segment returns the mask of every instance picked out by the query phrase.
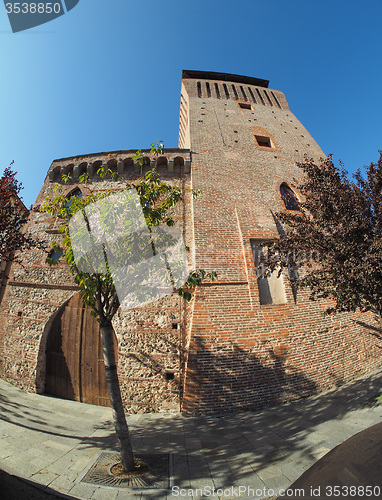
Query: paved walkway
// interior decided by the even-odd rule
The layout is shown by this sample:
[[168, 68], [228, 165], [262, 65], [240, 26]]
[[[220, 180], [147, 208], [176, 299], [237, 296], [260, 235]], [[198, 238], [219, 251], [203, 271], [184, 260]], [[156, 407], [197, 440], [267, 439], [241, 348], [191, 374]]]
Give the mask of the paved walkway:
[[[174, 454], [174, 493], [135, 494], [134, 498], [170, 499], [183, 498], [188, 489], [204, 489], [204, 496], [218, 488], [226, 490], [219, 496], [225, 500], [240, 497], [262, 498], [288, 486], [327, 452], [354, 434], [382, 420], [382, 406], [371, 407], [369, 399], [382, 392], [382, 371], [351, 383], [337, 390], [289, 404], [254, 412], [217, 417], [183, 417], [178, 414], [141, 414], [128, 416], [134, 449], [142, 453], [167, 451]], [[133, 498], [129, 491], [89, 485], [78, 481], [81, 474], [95, 459], [100, 451], [117, 450], [110, 409], [51, 397], [25, 393], [0, 379], [0, 467], [17, 475], [73, 498], [106, 500]], [[208, 498], [219, 499], [211, 494]]]

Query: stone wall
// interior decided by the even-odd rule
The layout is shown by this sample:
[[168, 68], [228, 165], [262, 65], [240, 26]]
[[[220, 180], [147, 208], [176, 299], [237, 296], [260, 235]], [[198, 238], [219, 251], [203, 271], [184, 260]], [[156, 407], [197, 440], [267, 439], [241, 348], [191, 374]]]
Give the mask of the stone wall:
[[[0, 311], [1, 377], [28, 391], [44, 392], [45, 368], [45, 346], [52, 320], [60, 309], [78, 290], [64, 262], [52, 267], [45, 263], [47, 253], [35, 250], [22, 253], [22, 265], [13, 263]], [[126, 311], [119, 310], [113, 321], [118, 341], [118, 366], [124, 402], [127, 411], [135, 412], [179, 410], [181, 390], [182, 365], [183, 361], [182, 345], [185, 329], [183, 300], [175, 293], [147, 306]], [[54, 161], [36, 201], [28, 222], [27, 230], [46, 242], [47, 249], [51, 248], [53, 241], [60, 243], [63, 236], [57, 231], [61, 222], [40, 211], [41, 204], [49, 196], [54, 195], [54, 187], [60, 187], [67, 195], [78, 186], [85, 194], [123, 187], [125, 182], [132, 182], [155, 165], [162, 179], [182, 189], [185, 201], [174, 207], [172, 214], [178, 227], [182, 230], [186, 244], [192, 248], [192, 229], [188, 227], [190, 223], [190, 177], [186, 167], [189, 162], [189, 152], [184, 150], [167, 150], [156, 162], [147, 150], [147, 164], [141, 171], [131, 163], [132, 151], [82, 156]], [[96, 168], [102, 164], [119, 171], [121, 181], [117, 183], [101, 179], [96, 174]], [[92, 184], [78, 184], [79, 170], [91, 172]], [[67, 185], [60, 182], [61, 173], [69, 173], [74, 179]], [[192, 253], [190, 253], [190, 267], [192, 264]]]

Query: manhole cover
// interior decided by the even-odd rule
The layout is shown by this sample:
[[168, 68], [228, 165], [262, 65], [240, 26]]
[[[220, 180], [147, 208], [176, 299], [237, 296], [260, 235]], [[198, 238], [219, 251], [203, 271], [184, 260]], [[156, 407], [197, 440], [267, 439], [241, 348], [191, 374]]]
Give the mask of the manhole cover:
[[129, 478], [123, 478], [113, 475], [110, 470], [112, 466], [121, 461], [119, 453], [102, 452], [79, 481], [102, 486], [136, 489], [166, 489], [170, 488], [170, 454], [135, 454], [135, 458], [142, 462], [148, 466], [148, 470], [140, 476]]

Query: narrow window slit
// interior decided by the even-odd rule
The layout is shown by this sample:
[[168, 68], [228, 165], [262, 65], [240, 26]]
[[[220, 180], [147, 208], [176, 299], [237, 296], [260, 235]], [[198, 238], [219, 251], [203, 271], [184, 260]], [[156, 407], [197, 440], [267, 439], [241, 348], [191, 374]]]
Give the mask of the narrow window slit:
[[260, 89], [256, 89], [256, 91], [263, 105], [265, 105], [264, 99], [263, 98], [259, 90]]
[[256, 99], [253, 93], [251, 88], [249, 86], [248, 89], [254, 103], [257, 103]]
[[271, 106], [273, 106], [273, 104], [267, 92], [264, 90], [264, 92]]
[[224, 83], [223, 82], [223, 86], [225, 93], [227, 99], [230, 99], [230, 95], [226, 84]]
[[280, 109], [281, 109], [281, 106], [276, 96], [273, 91], [271, 92], [273, 97], [274, 97], [275, 101]]

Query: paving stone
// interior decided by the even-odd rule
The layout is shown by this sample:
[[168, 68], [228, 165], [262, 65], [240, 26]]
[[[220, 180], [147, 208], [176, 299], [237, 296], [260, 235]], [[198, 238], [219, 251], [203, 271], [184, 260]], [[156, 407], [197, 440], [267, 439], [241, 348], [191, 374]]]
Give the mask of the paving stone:
[[[117, 497], [119, 492], [115, 489], [98, 487], [100, 488], [96, 489], [91, 498], [93, 500], [93, 499], [98, 500], [115, 500]], [[130, 492], [128, 496], [131, 496]]]
[[88, 457], [83, 457], [73, 462], [70, 466], [68, 470], [70, 471], [74, 471], [79, 474], [81, 472], [89, 465], [95, 460], [88, 459], [90, 458]]
[[96, 487], [91, 486], [84, 483], [77, 483], [67, 492], [71, 495], [75, 497], [79, 497], [87, 499], [90, 499], [95, 492], [98, 488]]
[[279, 488], [284, 486], [290, 483], [289, 479], [281, 473], [280, 469], [276, 467], [271, 465], [271, 466], [266, 467], [257, 471], [257, 474], [264, 483], [268, 488]]
[[[118, 491], [117, 495], [116, 500], [131, 500], [129, 499], [138, 500], [142, 500], [148, 498], [146, 495], [145, 498], [142, 494], [136, 493], [133, 496], [130, 492], [126, 491]], [[161, 500], [166, 500], [167, 496], [161, 496]], [[155, 499], [154, 495], [152, 499]]]
[[73, 464], [73, 461], [64, 457], [65, 458], [61, 458], [54, 462], [48, 465], [45, 469], [52, 472], [59, 474], [65, 473], [65, 472], [70, 470], [70, 468]]
[[0, 458], [2, 459], [10, 456], [13, 454], [14, 448], [10, 443], [4, 442], [1, 439], [0, 454]]
[[64, 444], [55, 440], [51, 439], [50, 439], [43, 442], [42, 445], [51, 450], [57, 450], [60, 452], [67, 452], [74, 448], [74, 446], [79, 443], [77, 442], [76, 442], [68, 444]]
[[297, 465], [291, 461], [286, 461], [284, 460], [277, 463], [277, 467], [281, 472], [290, 482], [291, 483], [299, 477], [304, 471], [303, 467]]
[[64, 492], [66, 493], [73, 487], [74, 483], [73, 478], [69, 478], [69, 476], [67, 475], [63, 475], [59, 476], [50, 483], [49, 486], [50, 487], [58, 491]]
[[37, 474], [32, 474], [30, 477], [32, 480], [44, 485], [48, 485], [58, 477], [58, 474], [48, 471], [43, 469], [36, 473]]

